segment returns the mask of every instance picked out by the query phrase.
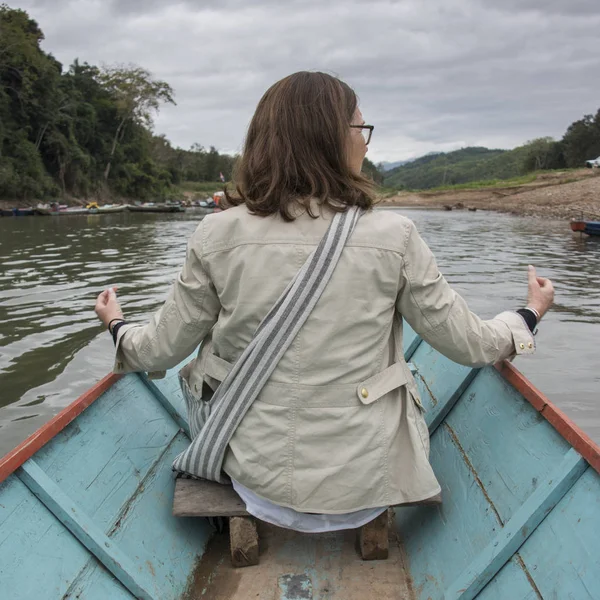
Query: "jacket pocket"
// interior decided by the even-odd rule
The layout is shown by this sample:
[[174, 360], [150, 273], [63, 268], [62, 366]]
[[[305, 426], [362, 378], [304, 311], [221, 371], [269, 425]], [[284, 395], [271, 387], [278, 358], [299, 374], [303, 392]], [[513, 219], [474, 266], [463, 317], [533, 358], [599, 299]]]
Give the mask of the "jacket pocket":
[[210, 414], [210, 407], [209, 398], [203, 398], [203, 389], [204, 385], [202, 374], [195, 369], [196, 363], [196, 358], [179, 370], [178, 377], [182, 394], [186, 404], [188, 421], [190, 428], [190, 433], [192, 440], [196, 437], [206, 422]]
[[408, 376], [405, 366], [401, 363], [396, 363], [377, 374], [359, 383], [356, 388], [356, 393], [361, 403], [367, 405], [372, 403], [391, 391], [399, 387], [406, 385], [408, 381]]

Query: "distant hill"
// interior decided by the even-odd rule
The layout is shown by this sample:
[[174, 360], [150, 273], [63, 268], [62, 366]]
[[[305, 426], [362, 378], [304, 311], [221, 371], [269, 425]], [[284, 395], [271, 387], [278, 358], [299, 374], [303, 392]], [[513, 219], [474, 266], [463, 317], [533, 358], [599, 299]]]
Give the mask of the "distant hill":
[[384, 186], [401, 189], [428, 189], [444, 185], [451, 185], [483, 180], [506, 179], [524, 174], [524, 158], [527, 151], [525, 147], [520, 147], [513, 150], [489, 149], [482, 147], [468, 147], [453, 152], [429, 154], [405, 164], [394, 168], [384, 173]]
[[378, 163], [378, 167], [381, 171], [386, 172], [391, 170], [395, 168], [406, 164], [412, 161], [408, 160], [403, 161], [389, 162], [386, 161]]

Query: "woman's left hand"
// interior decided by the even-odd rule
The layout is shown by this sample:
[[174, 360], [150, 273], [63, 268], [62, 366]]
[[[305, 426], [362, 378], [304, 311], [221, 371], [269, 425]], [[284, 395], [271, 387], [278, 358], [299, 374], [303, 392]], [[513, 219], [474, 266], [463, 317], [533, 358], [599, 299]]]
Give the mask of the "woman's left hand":
[[111, 320], [118, 318], [123, 319], [123, 314], [117, 299], [115, 288], [109, 288], [100, 294], [97, 299], [95, 307], [95, 312], [103, 323], [107, 328]]

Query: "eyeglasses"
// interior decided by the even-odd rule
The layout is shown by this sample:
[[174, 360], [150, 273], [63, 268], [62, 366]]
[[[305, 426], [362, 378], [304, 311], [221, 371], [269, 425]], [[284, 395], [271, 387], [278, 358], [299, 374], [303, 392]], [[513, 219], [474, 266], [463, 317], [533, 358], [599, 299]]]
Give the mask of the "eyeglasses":
[[368, 125], [364, 124], [366, 125], [350, 125], [351, 128], [357, 128], [361, 129], [361, 133], [364, 139], [366, 144], [368, 145], [370, 141], [374, 127], [373, 125]]

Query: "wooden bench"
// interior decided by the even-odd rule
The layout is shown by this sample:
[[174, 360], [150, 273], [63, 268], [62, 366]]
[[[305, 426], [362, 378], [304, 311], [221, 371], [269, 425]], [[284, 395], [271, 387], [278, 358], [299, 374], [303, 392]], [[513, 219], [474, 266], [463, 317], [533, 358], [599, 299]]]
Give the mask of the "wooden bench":
[[[244, 567], [258, 564], [259, 556], [258, 533], [255, 520], [246, 510], [243, 502], [231, 486], [219, 484], [211, 481], [176, 478], [173, 507], [173, 515], [179, 517], [222, 517], [229, 518], [230, 550], [233, 567]], [[388, 558], [388, 511], [357, 530], [357, 543], [363, 560], [380, 560]]]

